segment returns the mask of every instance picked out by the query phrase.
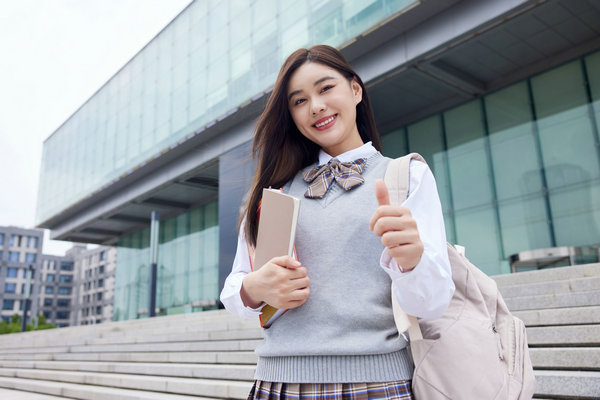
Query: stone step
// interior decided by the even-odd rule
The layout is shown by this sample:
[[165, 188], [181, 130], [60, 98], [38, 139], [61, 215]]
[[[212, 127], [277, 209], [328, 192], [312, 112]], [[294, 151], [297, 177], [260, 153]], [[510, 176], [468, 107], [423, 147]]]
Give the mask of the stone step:
[[209, 351], [180, 351], [176, 352], [144, 352], [122, 353], [73, 353], [39, 354], [29, 353], [23, 354], [19, 353], [13, 354], [0, 354], [0, 360], [17, 360], [40, 361], [102, 361], [125, 362], [160, 362], [220, 364], [256, 364], [257, 360], [256, 354], [252, 351], [225, 351], [221, 352]]
[[212, 379], [249, 381], [253, 380], [255, 367], [254, 365], [208, 364], [159, 363], [127, 362], [120, 362], [116, 363], [106, 362], [57, 361], [40, 361], [6, 360], [0, 362], [0, 367], [6, 369], [25, 369], [48, 370], [82, 372], [113, 373], [143, 375], [154, 375], [178, 377]]
[[535, 370], [536, 382], [536, 396], [540, 397], [545, 396], [558, 399], [562, 399], [566, 398], [573, 399], [600, 399], [600, 372], [594, 371], [572, 371], [550, 370]]
[[557, 281], [567, 279], [574, 279], [587, 277], [600, 276], [600, 263], [580, 265], [573, 266], [553, 268], [507, 274], [491, 276], [497, 283], [499, 287], [523, 284], [527, 284], [552, 281]]
[[149, 334], [145, 332], [134, 335], [130, 334], [125, 336], [110, 338], [95, 338], [86, 341], [86, 345], [105, 344], [153, 343], [189, 341], [216, 340], [230, 340], [253, 339], [257, 338], [262, 339], [264, 335], [263, 329], [259, 327], [243, 327], [238, 326], [236, 329], [203, 331], [179, 332], [165, 332], [161, 333], [153, 332]]
[[533, 296], [510, 298], [505, 299], [506, 306], [512, 311], [531, 310], [557, 308], [595, 306], [600, 305], [600, 290], [587, 291], [572, 293], [550, 294]]
[[512, 313], [524, 322], [526, 326], [570, 325], [583, 324], [592, 324], [600, 322], [600, 305], [593, 306], [566, 308], [550, 309], [532, 310], [516, 311]]
[[[95, 353], [100, 352], [170, 352], [193, 351], [244, 351], [253, 350], [262, 339], [254, 339], [252, 340], [236, 340], [187, 342], [163, 343], [130, 344], [102, 345], [80, 345], [64, 348], [56, 348], [56, 354], [74, 352], [91, 352]], [[37, 349], [35, 348], [27, 349], [8, 349], [2, 350], [2, 354], [12, 354], [35, 353]]]
[[527, 337], [529, 346], [577, 346], [581, 345], [586, 346], [600, 346], [600, 325], [577, 325], [573, 326], [536, 327], [527, 327]]
[[116, 352], [102, 353], [81, 353], [33, 354], [0, 354], [0, 360], [53, 361], [100, 361], [123, 362], [164, 362], [187, 363], [204, 363], [227, 364], [257, 364], [257, 355], [252, 351], [210, 352], [206, 352], [138, 352], [120, 353]]
[[500, 292], [505, 300], [510, 298], [519, 297], [525, 297], [539, 295], [566, 293], [582, 292], [587, 291], [600, 291], [600, 276], [594, 276], [592, 277], [580, 278], [556, 281], [527, 284], [519, 284], [501, 287]]
[[48, 395], [36, 393], [19, 391], [20, 390], [15, 390], [5, 389], [0, 387], [0, 399], [5, 400], [55, 400], [66, 399], [65, 397]]
[[[60, 382], [43, 381], [31, 379], [9, 378], [0, 377], [0, 387], [14, 389], [10, 391], [20, 394], [21, 397], [15, 397], [14, 400], [38, 400], [38, 396], [47, 396], [45, 397], [39, 397], [39, 400], [62, 399], [103, 400], [214, 400], [218, 399], [214, 397], [205, 397], [181, 395], [164, 393], [147, 392], [139, 390], [112, 388], [99, 386], [84, 385]], [[3, 400], [13, 399], [7, 399], [0, 397]], [[4, 389], [0, 389], [0, 394]]]
[[208, 330], [219, 330], [223, 331], [245, 329], [249, 327], [258, 327], [258, 322], [253, 320], [242, 320], [224, 310], [217, 310], [187, 314], [182, 314], [170, 316], [162, 316], [149, 319], [144, 319], [103, 323], [97, 325], [77, 326], [48, 330], [27, 332], [15, 335], [0, 335], [0, 349], [18, 347], [24, 345], [38, 344], [42, 346], [50, 346], [59, 341], [67, 341], [71, 344], [84, 344], [86, 340], [104, 337], [121, 336], [136, 332], [145, 333], [151, 332], [158, 333], [173, 331], [172, 326], [178, 326], [177, 332], [190, 332]]
[[530, 355], [534, 368], [539, 369], [559, 369], [582, 370], [600, 370], [600, 347], [587, 347], [565, 348], [557, 347], [555, 348], [530, 348]]
[[[264, 335], [263, 329], [255, 326], [247, 326], [236, 324], [234, 327], [223, 330], [212, 330], [183, 332], [179, 330], [175, 331], [159, 333], [155, 331], [131, 333], [127, 335], [116, 336], [112, 337], [79, 337], [78, 340], [71, 340], [68, 336], [55, 338], [50, 337], [45, 340], [29, 341], [21, 341], [12, 344], [6, 343], [0, 350], [13, 350], [29, 348], [39, 348], [43, 349], [59, 345], [66, 344], [73, 346], [87, 346], [87, 345], [148, 343], [171, 342], [189, 341], [220, 340], [262, 339]], [[59, 328], [62, 330], [68, 328]]]
[[256, 364], [257, 358], [253, 351], [241, 351], [239, 352], [141, 352], [119, 353], [68, 353], [46, 354], [34, 354], [30, 353], [22, 354], [17, 353], [9, 354], [0, 354], [0, 360], [55, 361], [101, 361], [124, 362], [159, 362], [200, 363], [233, 364]]
[[[47, 370], [14, 369], [0, 368], [0, 375], [9, 378], [19, 378], [28, 380], [47, 381], [85, 385], [102, 386], [106, 387], [176, 394], [184, 394], [190, 396], [213, 397], [231, 399], [246, 399], [253, 382], [218, 380], [157, 376], [148, 376], [121, 374]], [[49, 393], [57, 395], [66, 395], [63, 393]]]

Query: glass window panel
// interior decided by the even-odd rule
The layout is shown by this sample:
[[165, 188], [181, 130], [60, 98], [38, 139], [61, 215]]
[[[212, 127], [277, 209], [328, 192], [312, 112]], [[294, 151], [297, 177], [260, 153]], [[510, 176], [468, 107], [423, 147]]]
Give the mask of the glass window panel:
[[443, 135], [441, 119], [439, 115], [436, 115], [420, 121], [407, 127], [408, 139], [408, 143], [410, 147], [409, 152], [417, 152], [423, 156], [435, 173], [434, 155], [444, 151]]
[[288, 26], [289, 25], [284, 25], [283, 31], [281, 34], [281, 48], [280, 53], [282, 58], [285, 58], [297, 49], [302, 48], [307, 46], [309, 42], [309, 34], [308, 21], [306, 18], [302, 18], [297, 21]]
[[173, 74], [173, 88], [179, 88], [187, 84], [189, 79], [189, 61], [186, 56], [186, 58], [182, 59], [174, 65]]
[[340, 41], [340, 37], [344, 31], [344, 26], [342, 17], [342, 13], [340, 9], [335, 9], [327, 15], [323, 16], [320, 12], [316, 13], [313, 13], [313, 16], [317, 16], [321, 19], [316, 22], [311, 23], [311, 28], [310, 33], [311, 39], [311, 43], [318, 43], [332, 45]]
[[359, 1], [349, 2], [348, 5], [351, 5], [346, 13], [346, 3], [344, 6], [344, 12], [345, 10], [344, 19], [346, 29], [354, 34], [361, 32], [373, 25], [374, 22], [380, 20], [383, 16], [383, 1], [379, 0], [375, 1], [370, 0], [365, 2]]
[[555, 188], [579, 182], [585, 182], [600, 176], [598, 155], [595, 145], [595, 137], [588, 107], [587, 98], [580, 61], [575, 61], [535, 77], [531, 78], [535, 106], [539, 119], [538, 124], [543, 157], [547, 180], [549, 188]]
[[181, 130], [187, 126], [188, 120], [188, 111], [187, 107], [188, 101], [188, 86], [184, 85], [173, 93], [173, 97], [171, 114], [172, 122], [172, 131], [177, 132]]
[[206, 113], [206, 88], [205, 84], [206, 82], [203, 77], [198, 77], [200, 78], [190, 80], [190, 93], [189, 95], [190, 99], [189, 120], [192, 121], [202, 116]]
[[[269, 42], [271, 50], [277, 50], [276, 44], [278, 43], [277, 32], [277, 21], [274, 19], [266, 22], [257, 29], [254, 29], [252, 33], [252, 39], [254, 44], [265, 42]], [[279, 63], [279, 60], [276, 61]]]
[[548, 223], [545, 199], [539, 195], [502, 202], [499, 206], [499, 211], [505, 258], [522, 251], [551, 247], [552, 245]]
[[252, 26], [253, 32], [257, 32], [263, 27], [268, 25], [272, 25], [276, 20], [277, 11], [278, 9], [277, 0], [257, 0], [252, 6]]
[[584, 58], [584, 61], [586, 65], [586, 70], [588, 78], [588, 83], [590, 88], [592, 99], [596, 103], [600, 98], [600, 51], [598, 51]]
[[447, 153], [454, 210], [460, 210], [484, 204], [491, 204], [493, 199], [490, 183], [490, 175], [486, 145], [483, 135], [484, 130], [481, 112], [480, 103], [476, 100], [444, 113], [445, 130], [449, 148]]
[[207, 33], [208, 25], [207, 18], [200, 18], [198, 21], [193, 23], [190, 32], [190, 38], [189, 49], [190, 53], [194, 52], [198, 48], [207, 46], [208, 35]]
[[489, 275], [495, 275], [501, 273], [500, 261], [502, 258], [498, 246], [497, 230], [495, 210], [490, 207], [484, 207], [463, 212], [456, 212], [455, 219], [457, 238], [457, 242], [461, 245], [466, 247], [466, 255], [483, 271]]
[[280, 26], [284, 29], [291, 25], [295, 22], [300, 18], [305, 18], [308, 14], [308, 5], [306, 1], [288, 0], [284, 0], [279, 2], [280, 9], [279, 14], [280, 22]]
[[228, 18], [229, 4], [226, 0], [217, 5], [211, 6], [208, 14], [209, 30], [208, 34], [210, 35], [211, 39], [227, 24]]
[[184, 23], [189, 19], [185, 18], [180, 18], [184, 15], [177, 19], [177, 23], [175, 23], [174, 27], [176, 31], [173, 41], [172, 48], [172, 52], [173, 64], [176, 65], [181, 62], [182, 62], [187, 58], [189, 51], [190, 44], [189, 25]]
[[397, 158], [402, 156], [408, 153], [405, 132], [407, 131], [403, 128], [385, 134], [381, 138], [383, 154], [388, 157], [393, 158]]
[[251, 21], [247, 14], [241, 14], [230, 21], [229, 28], [231, 36], [231, 47], [238, 46], [242, 42], [250, 38], [252, 32], [251, 29]]
[[522, 82], [487, 96], [484, 100], [490, 135], [490, 144], [497, 195], [500, 200], [526, 195], [532, 193], [541, 193], [543, 185], [535, 136], [535, 128], [529, 104], [528, 88], [526, 82]]
[[481, 113], [481, 104], [479, 100], [474, 100], [443, 113], [444, 117], [447, 145], [449, 149], [458, 146], [462, 144], [471, 142], [484, 137], [484, 131], [483, 116]]
[[600, 151], [600, 51], [597, 51], [584, 59], [585, 61], [589, 87], [591, 94], [592, 102], [592, 107], [594, 115], [594, 124], [595, 122], [594, 130], [597, 149]]
[[209, 60], [214, 60], [225, 56], [228, 52], [230, 47], [229, 42], [229, 26], [223, 26], [208, 42], [208, 48]]
[[550, 191], [549, 195], [556, 240], [558, 246], [586, 245], [596, 245], [600, 244], [600, 184], [597, 180], [596, 182], [586, 182], [573, 187]]
[[[250, 39], [246, 39], [237, 46], [232, 50], [231, 59], [231, 74], [233, 79], [238, 78], [251, 72], [252, 62], [252, 54], [250, 46]], [[250, 87], [250, 84], [247, 85]]]

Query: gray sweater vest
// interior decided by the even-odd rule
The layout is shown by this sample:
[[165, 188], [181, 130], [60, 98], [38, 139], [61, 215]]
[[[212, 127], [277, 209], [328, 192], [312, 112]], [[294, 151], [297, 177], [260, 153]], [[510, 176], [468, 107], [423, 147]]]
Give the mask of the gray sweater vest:
[[301, 199], [300, 211], [295, 245], [298, 258], [307, 269], [310, 280], [310, 296], [305, 304], [286, 313], [265, 330], [265, 339], [256, 350], [259, 357], [255, 378], [262, 381], [300, 383], [384, 382], [411, 379], [413, 368], [405, 339], [398, 334], [393, 317], [390, 294], [391, 280], [378, 263], [384, 248], [380, 240], [369, 229], [369, 221], [377, 206], [374, 189], [375, 179], [383, 177], [390, 160], [377, 153], [368, 158], [363, 175], [365, 183], [347, 192], [334, 182], [322, 200], [303, 198], [308, 185], [302, 179], [302, 170], [283, 190]]

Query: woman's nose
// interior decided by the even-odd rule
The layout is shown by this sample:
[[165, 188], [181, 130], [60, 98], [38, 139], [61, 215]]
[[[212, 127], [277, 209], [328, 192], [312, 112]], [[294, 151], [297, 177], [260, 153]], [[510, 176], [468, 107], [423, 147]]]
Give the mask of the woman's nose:
[[313, 101], [311, 106], [312, 114], [315, 115], [324, 110], [325, 110], [325, 106], [322, 102], [318, 101]]

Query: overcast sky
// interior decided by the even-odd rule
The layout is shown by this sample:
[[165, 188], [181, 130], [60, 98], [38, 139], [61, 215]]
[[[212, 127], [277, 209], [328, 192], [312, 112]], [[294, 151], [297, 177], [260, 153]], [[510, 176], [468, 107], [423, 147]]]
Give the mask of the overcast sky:
[[[182, 10], [189, 4], [191, 0], [0, 0], [0, 226], [10, 225], [27, 228], [34, 228], [36, 203], [43, 142], [91, 96]], [[62, 255], [71, 245], [65, 242], [49, 241], [46, 236], [44, 249], [45, 253]]]

